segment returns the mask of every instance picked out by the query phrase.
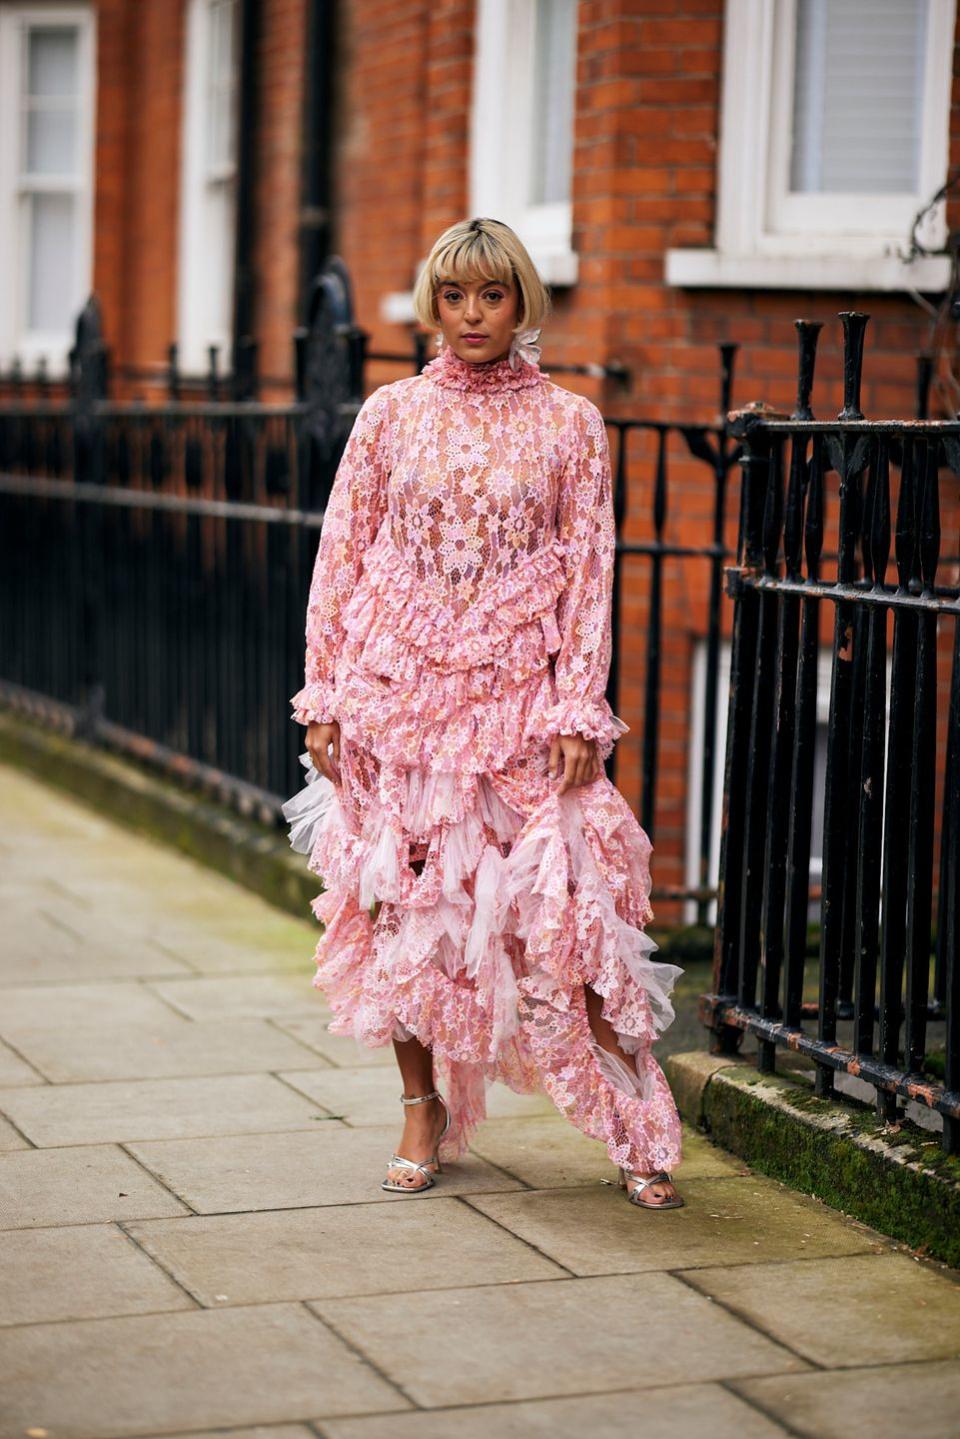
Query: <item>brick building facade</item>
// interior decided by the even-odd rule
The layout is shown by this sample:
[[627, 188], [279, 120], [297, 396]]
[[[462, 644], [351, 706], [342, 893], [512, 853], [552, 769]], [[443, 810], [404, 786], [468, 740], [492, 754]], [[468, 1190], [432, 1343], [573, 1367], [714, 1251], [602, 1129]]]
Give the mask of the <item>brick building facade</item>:
[[[226, 369], [238, 318], [258, 343], [263, 396], [288, 393], [292, 376], [291, 334], [304, 309], [307, 255], [341, 254], [353, 277], [356, 314], [375, 352], [410, 352], [410, 293], [418, 266], [440, 229], [466, 214], [490, 214], [516, 225], [554, 291], [554, 312], [544, 331], [542, 364], [622, 365], [627, 381], [557, 373], [613, 417], [644, 415], [681, 423], [719, 420], [719, 341], [739, 341], [733, 399], [792, 404], [797, 315], [826, 320], [814, 397], [820, 414], [840, 408], [840, 309], [870, 311], [863, 405], [868, 416], [914, 413], [916, 354], [931, 345], [931, 314], [950, 285], [950, 261], [937, 254], [904, 261], [912, 217], [931, 199], [960, 155], [953, 0], [890, 0], [872, 9], [869, 48], [856, 0], [430, 0], [96, 0], [72, 4], [0, 2], [0, 201], [8, 240], [0, 249], [0, 370], [45, 355], [54, 374], [64, 366], [72, 317], [91, 290], [98, 295], [115, 369], [138, 394], [161, 384], [171, 341], [186, 375], [202, 373], [212, 343]], [[693, 879], [691, 837], [696, 826], [697, 668], [702, 659], [707, 569], [701, 560], [667, 562], [657, 840], [660, 885]], [[633, 730], [620, 746], [620, 783], [632, 801], [639, 795], [648, 561], [625, 564], [620, 711]], [[667, 534], [680, 544], [707, 544], [714, 497], [711, 476], [679, 446], [672, 449]], [[653, 438], [632, 436], [624, 539], [651, 536]], [[946, 358], [939, 357], [931, 407], [957, 411]], [[936, 206], [923, 231], [931, 251], [942, 247], [953, 206]], [[370, 388], [408, 371], [378, 360], [367, 369]]]

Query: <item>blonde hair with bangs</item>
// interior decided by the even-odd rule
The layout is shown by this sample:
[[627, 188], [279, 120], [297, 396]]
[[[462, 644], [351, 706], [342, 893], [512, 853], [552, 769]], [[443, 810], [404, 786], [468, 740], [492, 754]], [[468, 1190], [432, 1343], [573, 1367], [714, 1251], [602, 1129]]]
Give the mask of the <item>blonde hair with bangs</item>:
[[491, 218], [475, 217], [452, 225], [437, 238], [416, 280], [412, 298], [416, 320], [426, 328], [435, 329], [440, 325], [436, 291], [444, 284], [487, 279], [506, 285], [514, 280], [518, 290], [518, 321], [514, 331], [539, 327], [551, 309], [551, 297], [526, 248], [514, 231], [504, 223]]

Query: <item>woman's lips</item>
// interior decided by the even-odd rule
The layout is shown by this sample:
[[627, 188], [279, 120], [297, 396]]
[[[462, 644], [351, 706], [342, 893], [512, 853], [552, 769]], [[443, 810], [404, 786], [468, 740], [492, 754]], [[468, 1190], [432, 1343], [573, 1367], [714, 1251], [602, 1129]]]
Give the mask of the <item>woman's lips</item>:
[[487, 336], [479, 336], [467, 335], [463, 337], [468, 344], [481, 344], [486, 342]]

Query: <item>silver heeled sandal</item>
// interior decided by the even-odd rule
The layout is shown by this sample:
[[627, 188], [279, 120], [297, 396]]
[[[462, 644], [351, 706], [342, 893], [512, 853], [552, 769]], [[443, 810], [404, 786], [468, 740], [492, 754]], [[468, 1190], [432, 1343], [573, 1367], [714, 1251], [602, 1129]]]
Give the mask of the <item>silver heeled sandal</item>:
[[[671, 1176], [664, 1170], [645, 1178], [621, 1167], [619, 1171], [618, 1186], [626, 1190], [629, 1201], [636, 1206], [651, 1209], [670, 1209], [684, 1206], [685, 1201], [676, 1193], [672, 1198], [666, 1198], [660, 1201], [651, 1202], [640, 1197], [643, 1189], [658, 1182], [666, 1182], [673, 1183]], [[627, 1180], [633, 1181], [637, 1187], [631, 1191]]]
[[[423, 1103], [432, 1099], [438, 1099], [443, 1106], [445, 1113], [445, 1122], [437, 1140], [436, 1148], [430, 1159], [418, 1163], [397, 1154], [392, 1155], [388, 1168], [400, 1168], [413, 1172], [418, 1172], [424, 1176], [424, 1183], [415, 1185], [400, 1184], [385, 1177], [381, 1184], [381, 1189], [391, 1192], [410, 1194], [416, 1194], [424, 1192], [435, 1185], [435, 1175], [442, 1172], [438, 1153], [439, 1145], [449, 1130], [451, 1122], [451, 1115], [446, 1102], [440, 1092], [436, 1090], [422, 1096], [407, 1098], [400, 1095], [401, 1103], [405, 1106]], [[436, 1169], [427, 1168], [432, 1164]]]

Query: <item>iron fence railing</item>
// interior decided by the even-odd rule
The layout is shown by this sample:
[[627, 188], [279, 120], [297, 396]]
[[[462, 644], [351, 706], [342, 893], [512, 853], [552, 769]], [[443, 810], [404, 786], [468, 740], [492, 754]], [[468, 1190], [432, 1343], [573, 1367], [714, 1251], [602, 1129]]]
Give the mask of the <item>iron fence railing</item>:
[[[871, 1084], [879, 1116], [892, 1118], [900, 1096], [942, 1115], [944, 1151], [956, 1153], [960, 1128], [960, 971], [958, 967], [960, 804], [960, 601], [955, 564], [941, 560], [941, 508], [954, 527], [960, 513], [960, 421], [871, 422], [862, 415], [859, 400], [866, 315], [843, 313], [845, 349], [843, 408], [835, 420], [815, 420], [810, 404], [819, 323], [799, 321], [798, 403], [790, 417], [759, 406], [731, 415], [732, 431], [742, 440], [743, 499], [737, 563], [727, 571], [734, 612], [720, 882], [713, 990], [700, 1001], [716, 1050], [736, 1050], [746, 1031], [757, 1036], [757, 1067], [772, 1071], [778, 1049], [796, 1050], [814, 1062], [816, 1094], [829, 1097], [839, 1072]], [[814, 796], [813, 769], [818, 644], [823, 620], [833, 633], [826, 763], [822, 796]], [[813, 975], [807, 962], [811, 816], [817, 799], [823, 806], [824, 843], [818, 955]], [[835, 536], [836, 562], [825, 569], [824, 540]], [[929, 1042], [933, 1026], [943, 1031], [943, 1051]], [[887, 582], [892, 550], [896, 579]]]
[[[21, 379], [0, 398], [0, 697], [52, 719], [56, 707], [81, 734], [142, 756], [279, 824], [281, 799], [301, 783], [302, 731], [290, 723], [286, 697], [302, 684], [304, 610], [318, 533], [338, 458], [363, 394], [367, 361], [377, 358], [418, 371], [429, 357], [423, 335], [408, 355], [374, 353], [353, 321], [347, 272], [334, 260], [319, 279], [307, 323], [295, 336], [296, 397], [282, 405], [219, 397], [231, 388], [213, 367], [205, 389], [190, 395], [171, 355], [166, 393], [147, 401], [109, 399], [112, 372], [95, 301], [79, 319], [69, 393], [55, 400], [49, 386]], [[665, 423], [632, 417], [609, 418], [618, 534], [614, 603], [614, 647], [608, 696], [619, 714], [624, 665], [642, 672], [639, 810], [644, 829], [656, 840], [662, 767], [663, 661], [673, 609], [682, 608], [684, 629], [698, 628], [707, 650], [698, 782], [704, 795], [695, 884], [660, 885], [659, 896], [693, 897], [702, 918], [715, 895], [709, 869], [722, 613], [729, 473], [738, 451], [721, 426]], [[703, 544], [672, 522], [691, 466], [711, 499]], [[729, 409], [735, 345], [719, 346], [719, 395], [722, 411]], [[671, 567], [697, 565], [704, 601], [693, 614], [685, 581]], [[626, 602], [643, 605], [642, 626], [620, 622]], [[255, 375], [254, 346], [245, 346], [245, 387]], [[600, 373], [600, 366], [567, 366], [571, 371]], [[622, 368], [613, 364], [602, 372], [615, 379]]]

